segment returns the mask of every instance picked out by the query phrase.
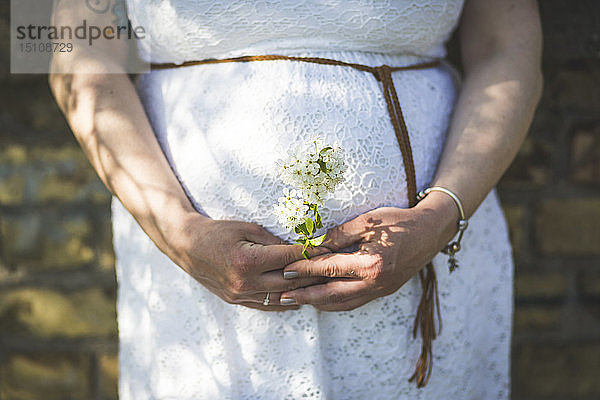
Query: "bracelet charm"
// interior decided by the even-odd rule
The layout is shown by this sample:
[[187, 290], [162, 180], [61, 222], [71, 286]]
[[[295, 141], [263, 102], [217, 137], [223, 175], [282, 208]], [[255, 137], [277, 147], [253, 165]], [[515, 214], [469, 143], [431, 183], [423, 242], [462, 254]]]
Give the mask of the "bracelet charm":
[[465, 215], [462, 203], [456, 194], [446, 188], [436, 186], [420, 191], [417, 196], [417, 201], [420, 201], [433, 191], [439, 191], [447, 194], [453, 199], [459, 211], [460, 217], [458, 221], [458, 239], [446, 245], [441, 251], [449, 256], [449, 271], [452, 272], [458, 268], [458, 262], [455, 256], [460, 250], [461, 246], [460, 244], [465, 231], [468, 226], [468, 221]]

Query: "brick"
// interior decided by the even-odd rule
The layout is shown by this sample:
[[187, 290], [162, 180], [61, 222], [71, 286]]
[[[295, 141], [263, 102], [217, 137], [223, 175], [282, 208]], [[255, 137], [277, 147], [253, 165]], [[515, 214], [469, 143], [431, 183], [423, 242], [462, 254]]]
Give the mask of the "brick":
[[10, 262], [14, 262], [19, 259], [38, 251], [41, 232], [42, 230], [42, 219], [40, 215], [35, 213], [29, 213], [25, 215], [19, 215], [15, 214], [9, 215], [3, 215], [0, 219], [0, 234], [2, 238], [3, 254]]
[[[65, 120], [62, 116], [48, 88], [47, 76], [39, 75], [12, 75], [10, 79], [0, 80], [0, 93], [4, 93], [0, 98], [0, 108], [8, 115], [18, 129], [22, 129], [24, 134], [35, 140], [35, 143], [72, 140], [72, 135], [69, 130]], [[40, 138], [35, 138], [39, 134]]]
[[564, 306], [562, 326], [563, 338], [569, 338], [574, 343], [578, 342], [576, 338], [585, 336], [598, 338], [598, 330], [600, 319], [600, 315], [598, 315], [598, 311], [600, 311], [599, 303], [594, 301], [587, 302], [583, 301], [571, 302], [567, 302]]
[[45, 267], [65, 268], [76, 267], [90, 262], [94, 259], [93, 242], [93, 223], [87, 216], [83, 215], [67, 216], [63, 219], [57, 220], [61, 216], [56, 216], [52, 219], [54, 224], [49, 226], [42, 239], [41, 247], [42, 261]]
[[544, 306], [519, 306], [515, 308], [515, 315], [514, 319], [516, 332], [525, 331], [543, 331], [556, 330], [560, 328], [561, 320], [561, 311], [558, 307]]
[[107, 399], [117, 399], [118, 395], [118, 376], [119, 372], [118, 363], [118, 355], [114, 354], [104, 354], [99, 357], [99, 370], [100, 374], [99, 381], [100, 391], [103, 397]]
[[80, 147], [73, 145], [65, 145], [61, 146], [37, 146], [30, 149], [30, 160], [43, 164], [60, 164], [68, 166], [72, 166], [75, 168], [91, 168], [91, 167], [85, 155]]
[[508, 225], [509, 229], [509, 234], [513, 250], [517, 256], [520, 254], [520, 250], [523, 244], [524, 232], [524, 224], [525, 208], [522, 206], [504, 206], [503, 209]]
[[26, 179], [23, 171], [19, 171], [13, 169], [9, 169], [3, 173], [0, 170], [0, 205], [16, 205], [24, 202], [25, 196]]
[[546, 0], [538, 2], [542, 21], [544, 36], [544, 58], [546, 62], [554, 62], [573, 59], [598, 58], [600, 54], [600, 29], [597, 17], [600, 13], [600, 3], [594, 0], [581, 0], [574, 2], [558, 0]]
[[101, 241], [98, 257], [98, 266], [102, 269], [109, 270], [113, 271], [115, 267], [115, 255], [113, 246], [112, 225], [111, 227], [110, 217], [107, 216], [103, 221], [100, 228], [100, 232], [102, 236], [102, 243]]
[[71, 176], [65, 174], [53, 173], [44, 173], [42, 177], [36, 192], [35, 201], [42, 202], [41, 203], [55, 201], [66, 203], [83, 197], [80, 195], [84, 182], [78, 182]]
[[62, 293], [47, 289], [25, 288], [6, 291], [0, 294], [0, 334], [15, 335], [24, 337], [53, 338], [107, 337], [116, 335], [116, 325], [115, 298], [95, 288], [69, 293]]
[[579, 129], [574, 132], [571, 145], [570, 174], [570, 178], [574, 183], [583, 184], [591, 184], [600, 185], [600, 123], [596, 126]]
[[0, 204], [16, 205], [26, 203], [30, 204], [88, 202], [96, 204], [109, 204], [111, 195], [94, 171], [81, 149], [77, 146], [69, 144], [61, 146], [37, 146], [28, 149], [22, 145], [8, 144], [6, 149], [0, 152]]
[[541, 299], [553, 299], [565, 297], [567, 290], [567, 280], [564, 274], [556, 272], [541, 271], [537, 273], [529, 272], [526, 273], [518, 272], [515, 277], [516, 297], [518, 300]]
[[527, 136], [518, 153], [499, 183], [500, 187], [504, 188], [509, 187], [515, 187], [519, 188], [524, 187], [538, 187], [547, 184], [550, 180], [552, 171], [551, 162], [552, 144], [546, 141], [530, 135], [531, 136]]
[[27, 151], [25, 146], [16, 144], [5, 144], [0, 149], [0, 165], [5, 166], [21, 166], [26, 164], [27, 158]]
[[87, 196], [94, 204], [108, 205], [111, 203], [112, 194], [104, 185], [98, 177], [95, 182], [91, 187], [89, 191], [89, 195]]
[[582, 295], [586, 297], [591, 297], [600, 298], [600, 272], [596, 271], [586, 271], [581, 274], [579, 281], [579, 290]]
[[63, 118], [56, 102], [48, 89], [47, 81], [45, 79], [40, 82], [38, 81], [32, 82], [32, 89], [39, 92], [40, 95], [31, 100], [30, 111], [31, 120], [27, 121], [30, 127], [37, 131], [43, 132], [51, 129], [58, 132], [70, 133], [69, 129], [65, 127], [65, 119]]
[[72, 174], [70, 173], [51, 171], [39, 175], [40, 179], [39, 184], [36, 189], [32, 201], [39, 203], [56, 202], [60, 203], [83, 202], [97, 204], [109, 204], [111, 194], [92, 170], [86, 171], [82, 173], [77, 172]]
[[10, 356], [0, 367], [0, 398], [8, 400], [37, 400], [41, 399], [48, 400], [86, 399], [90, 398], [90, 391], [89, 372], [90, 366], [89, 359], [82, 355], [68, 356], [56, 354], [46, 354], [24, 355], [16, 354]]
[[0, 233], [3, 239], [3, 254], [9, 264], [35, 269], [64, 269], [80, 267], [93, 261], [95, 257], [94, 248], [95, 240], [93, 222], [90, 217], [83, 213], [71, 214], [63, 212], [45, 212], [34, 209], [28, 212], [16, 213], [3, 215], [0, 221]]
[[600, 254], [600, 198], [595, 199], [556, 200], [548, 200], [542, 201], [536, 216], [536, 235], [538, 248], [546, 254], [581, 255]]
[[570, 396], [569, 398], [600, 396], [600, 379], [598, 379], [598, 371], [600, 371], [600, 341], [590, 343], [580, 344], [523, 344], [513, 349], [514, 390], [513, 398], [545, 398], [544, 396], [554, 396], [551, 398], [563, 398]]
[[581, 308], [586, 312], [588, 317], [590, 321], [590, 328], [585, 330], [587, 332], [592, 332], [597, 331], [597, 327], [600, 326], [600, 304], [595, 298], [594, 301], [585, 303], [583, 305]]
[[107, 204], [110, 199], [110, 194], [103, 184], [79, 147], [70, 145], [59, 147], [37, 147], [31, 150], [32, 167], [36, 171], [32, 174], [37, 178], [37, 184], [34, 189], [31, 201], [38, 203], [57, 202], [61, 203], [78, 202], [91, 202], [97, 204]]
[[571, 112], [584, 113], [595, 115], [600, 107], [600, 77], [600, 63], [596, 61], [582, 64], [568, 68], [560, 67], [549, 72], [547, 78], [549, 78], [545, 86], [544, 101], [548, 106], [565, 113]]
[[115, 256], [114, 251], [112, 247], [106, 248], [101, 249], [98, 259], [98, 264], [99, 268], [107, 270], [114, 270], [115, 266]]

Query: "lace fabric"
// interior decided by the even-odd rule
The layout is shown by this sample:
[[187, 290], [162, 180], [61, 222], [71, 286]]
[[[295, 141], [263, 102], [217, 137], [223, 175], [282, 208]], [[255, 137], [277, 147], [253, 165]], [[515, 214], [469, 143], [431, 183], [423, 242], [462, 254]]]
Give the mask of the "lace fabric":
[[[422, 390], [407, 382], [419, 353], [420, 342], [412, 338], [411, 328], [421, 290], [416, 276], [396, 292], [350, 312], [325, 313], [306, 305], [297, 311], [268, 313], [226, 303], [201, 286], [161, 253], [117, 200], [113, 199], [113, 233], [117, 261], [121, 399], [392, 399], [507, 399], [509, 395], [509, 362], [512, 315], [512, 260], [505, 222], [494, 190], [471, 218], [459, 257], [461, 268], [449, 276], [444, 255], [435, 257], [444, 328], [433, 344], [433, 373], [429, 384]], [[206, 65], [141, 75], [137, 87], [159, 142], [172, 167], [197, 210], [213, 218], [256, 222], [288, 241], [293, 236], [278, 225], [270, 210], [284, 188], [275, 173], [275, 162], [290, 145], [318, 133], [326, 141], [339, 142], [347, 151], [350, 168], [346, 181], [321, 210], [326, 229], [379, 206], [406, 207], [406, 185], [402, 160], [379, 83], [368, 73], [339, 67], [279, 61]], [[457, 22], [461, 1], [225, 1], [147, 1], [129, 0], [130, 16], [142, 21], [164, 18], [153, 30], [152, 60], [168, 62], [242, 55], [249, 48], [266, 53], [324, 57], [371, 65], [405, 65], [426, 57], [443, 55], [443, 41]], [[394, 72], [393, 79], [405, 116], [413, 151], [419, 190], [432, 179], [442, 149], [457, 90], [452, 74], [444, 67], [425, 70]]]
[[178, 0], [128, 0], [129, 15], [134, 25], [144, 26], [150, 34], [152, 40], [140, 50], [141, 56], [151, 62], [179, 62], [209, 58], [225, 58], [251, 54], [267, 54], [283, 50], [296, 52], [313, 51], [362, 51], [392, 54], [410, 54], [433, 57], [444, 57], [444, 43], [455, 26], [462, 8], [462, 0], [302, 0], [236, 0], [214, 1]]

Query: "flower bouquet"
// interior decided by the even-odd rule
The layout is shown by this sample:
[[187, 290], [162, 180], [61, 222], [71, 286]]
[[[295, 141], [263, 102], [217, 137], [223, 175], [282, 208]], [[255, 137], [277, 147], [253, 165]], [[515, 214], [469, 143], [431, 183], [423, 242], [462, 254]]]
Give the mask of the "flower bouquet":
[[328, 194], [333, 193], [337, 185], [343, 181], [343, 175], [347, 169], [342, 148], [338, 145], [332, 146], [324, 146], [319, 138], [312, 138], [309, 143], [297, 147], [289, 151], [287, 158], [277, 162], [279, 175], [284, 183], [293, 187], [283, 189], [284, 195], [278, 199], [278, 204], [274, 204], [274, 212], [277, 216], [280, 224], [301, 236], [294, 241], [302, 247], [302, 253], [305, 258], [310, 258], [306, 249], [318, 246], [326, 239], [326, 234], [316, 236], [317, 230], [323, 227], [322, 219], [317, 208], [323, 205], [323, 201]]

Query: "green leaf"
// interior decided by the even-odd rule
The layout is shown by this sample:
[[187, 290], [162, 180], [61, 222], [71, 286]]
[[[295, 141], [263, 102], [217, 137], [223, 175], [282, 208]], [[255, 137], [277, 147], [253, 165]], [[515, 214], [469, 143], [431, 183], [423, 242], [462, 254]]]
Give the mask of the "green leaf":
[[328, 150], [333, 149], [333, 147], [329, 146], [324, 148], [320, 151], [320, 154], [323, 153]]
[[320, 214], [317, 211], [316, 214], [316, 228], [319, 229], [323, 227], [323, 226]]
[[295, 228], [295, 232], [300, 235], [300, 234], [304, 234], [306, 236], [310, 236], [310, 234], [307, 229], [306, 226], [306, 220], [303, 224], [299, 225]]
[[308, 236], [311, 236], [314, 232], [314, 223], [312, 219], [308, 218], [305, 221], [306, 228], [308, 232]]
[[321, 245], [324, 241], [326, 238], [326, 234], [324, 234], [320, 236], [309, 240], [310, 244], [315, 247]]
[[[307, 251], [308, 246], [310, 245], [309, 240], [307, 240], [304, 244], [302, 250], [302, 254], [305, 259], [309, 259], [310, 257], [310, 256]], [[312, 249], [312, 246], [311, 247]]]
[[327, 170], [325, 162], [319, 159], [318, 161], [317, 161], [320, 167], [320, 170], [324, 172], [327, 172]]
[[315, 203], [314, 205], [313, 212], [313, 216], [317, 217], [315, 216], [318, 214], [318, 210], [317, 207], [318, 207]]

